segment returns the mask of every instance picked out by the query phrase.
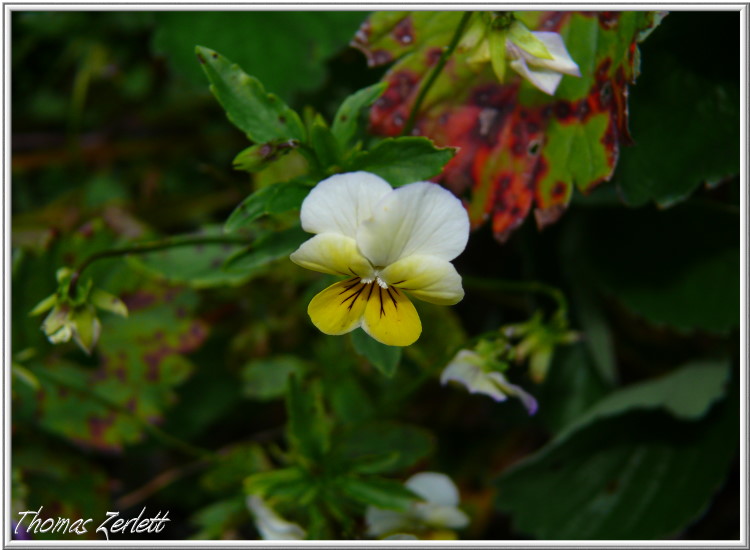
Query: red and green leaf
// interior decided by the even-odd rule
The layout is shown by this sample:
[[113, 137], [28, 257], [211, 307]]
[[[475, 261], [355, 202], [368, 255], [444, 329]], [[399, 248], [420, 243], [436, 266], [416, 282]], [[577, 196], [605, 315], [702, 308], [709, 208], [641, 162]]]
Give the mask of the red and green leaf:
[[[439, 146], [459, 147], [459, 153], [449, 162], [438, 181], [466, 201], [474, 228], [490, 221], [495, 237], [504, 242], [533, 209], [540, 228], [557, 220], [567, 207], [575, 186], [584, 193], [612, 177], [621, 145], [630, 142], [627, 126], [627, 92], [638, 73], [637, 44], [659, 21], [655, 12], [519, 12], [517, 16], [532, 30], [559, 32], [582, 73], [580, 78], [565, 76], [554, 97], [542, 93], [513, 73], [507, 75], [506, 83], [499, 83], [489, 63], [478, 66], [467, 63], [467, 52], [456, 51], [434, 83], [418, 113], [412, 134], [428, 136]], [[396, 61], [384, 77], [389, 87], [374, 105], [370, 114], [371, 130], [378, 135], [393, 136], [401, 134], [422, 83], [436, 63], [459, 23], [461, 12], [374, 13], [357, 33], [353, 45], [364, 52], [371, 66]]]

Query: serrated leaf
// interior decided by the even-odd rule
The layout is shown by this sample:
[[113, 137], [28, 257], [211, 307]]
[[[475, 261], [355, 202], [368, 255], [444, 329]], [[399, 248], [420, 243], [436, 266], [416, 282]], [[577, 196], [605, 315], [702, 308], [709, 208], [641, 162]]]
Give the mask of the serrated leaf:
[[385, 138], [369, 151], [362, 152], [353, 157], [347, 167], [348, 171], [362, 170], [379, 175], [394, 186], [398, 186], [419, 181], [427, 180], [439, 174], [445, 165], [455, 154], [455, 150], [450, 148], [438, 148], [429, 139], [421, 137]]
[[334, 118], [331, 130], [339, 145], [341, 151], [347, 152], [354, 148], [364, 132], [367, 124], [365, 109], [371, 106], [383, 93], [387, 87], [387, 83], [381, 82], [360, 90], [349, 96], [343, 101]]
[[255, 78], [246, 74], [241, 68], [218, 53], [202, 46], [196, 46], [196, 53], [203, 69], [211, 84], [211, 90], [225, 110], [230, 121], [247, 135], [250, 140], [256, 143], [266, 143], [278, 140], [291, 140], [306, 141], [305, 131], [298, 114], [275, 95], [267, 93], [261, 83]]
[[303, 200], [310, 191], [310, 187], [298, 179], [286, 182], [274, 184], [255, 191], [240, 203], [227, 220], [224, 227], [224, 232], [234, 232], [245, 228], [249, 228], [250, 224], [261, 216], [266, 215], [280, 214], [292, 210], [300, 208]]
[[[515, 16], [530, 29], [560, 33], [583, 76], [579, 78], [564, 76], [553, 98], [544, 94], [514, 72], [506, 70], [499, 33], [493, 33], [495, 72], [489, 62], [481, 65], [468, 62], [475, 48], [456, 52], [435, 81], [416, 118], [415, 133], [431, 138], [438, 146], [451, 146], [460, 149], [437, 180], [458, 195], [466, 198], [472, 224], [477, 227], [489, 220], [496, 238], [503, 242], [522, 224], [536, 203], [535, 217], [540, 228], [556, 221], [570, 202], [574, 184], [584, 191], [612, 177], [621, 141], [627, 142], [627, 88], [636, 75], [637, 42], [645, 37], [644, 31], [659, 23], [653, 12], [515, 12]], [[400, 135], [421, 88], [461, 20], [462, 12], [409, 12], [396, 17], [372, 16], [355, 40], [355, 45], [364, 51], [373, 65], [397, 60], [383, 78], [390, 86], [370, 111], [372, 132], [387, 136]], [[505, 82], [498, 82], [497, 72]]]
[[402, 353], [402, 348], [383, 344], [375, 340], [361, 330], [355, 330], [351, 335], [352, 342], [357, 353], [365, 358], [382, 373], [388, 377], [392, 377], [400, 361]]
[[715, 185], [740, 173], [740, 158], [735, 147], [740, 138], [738, 121], [740, 115], [739, 84], [731, 82], [714, 82], [680, 66], [679, 61], [663, 55], [660, 60], [648, 65], [649, 69], [633, 92], [631, 113], [633, 117], [632, 133], [637, 145], [624, 151], [616, 177], [623, 197], [628, 204], [636, 206], [652, 201], [664, 208], [686, 198], [702, 184]]

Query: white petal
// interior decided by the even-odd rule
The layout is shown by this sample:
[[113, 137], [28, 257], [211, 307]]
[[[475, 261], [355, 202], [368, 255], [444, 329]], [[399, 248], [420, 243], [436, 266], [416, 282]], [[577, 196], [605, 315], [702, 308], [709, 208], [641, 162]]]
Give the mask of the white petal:
[[578, 66], [570, 56], [567, 50], [563, 39], [558, 33], [550, 32], [534, 32], [533, 35], [544, 43], [547, 49], [554, 58], [553, 60], [538, 58], [522, 50], [522, 54], [529, 64], [556, 72], [566, 74], [573, 76], [581, 76], [580, 70]]
[[378, 508], [369, 505], [366, 511], [365, 518], [367, 526], [367, 534], [373, 536], [379, 536], [396, 531], [410, 528], [412, 522], [406, 514], [390, 510], [386, 510]]
[[461, 350], [449, 364], [443, 372], [441, 376], [441, 382], [444, 386], [448, 381], [454, 381], [462, 384], [467, 388], [470, 393], [481, 393], [489, 396], [499, 402], [507, 400], [507, 396], [492, 378], [488, 377], [488, 373], [484, 372], [479, 363], [481, 360], [480, 356], [475, 352], [467, 350]]
[[459, 502], [459, 492], [455, 485], [449, 477], [444, 474], [435, 472], [421, 472], [412, 476], [406, 481], [405, 486], [428, 502], [442, 506], [456, 506]]
[[313, 233], [336, 232], [352, 238], [356, 237], [357, 229], [361, 222], [371, 216], [372, 209], [381, 198], [394, 190], [387, 182], [378, 176], [367, 172], [353, 172], [332, 176], [318, 183], [304, 200], [301, 209], [301, 225], [304, 230]]
[[280, 517], [276, 512], [266, 505], [264, 501], [258, 496], [249, 496], [246, 502], [248, 507], [255, 517], [256, 526], [264, 540], [302, 540], [306, 535], [305, 530], [296, 523], [289, 522]]
[[413, 297], [429, 302], [441, 305], [453, 305], [461, 301], [464, 295], [461, 277], [450, 262], [434, 256], [414, 255], [403, 258], [388, 266], [380, 273], [380, 277], [387, 283], [395, 286], [406, 291]]
[[360, 253], [357, 248], [356, 241], [352, 238], [336, 233], [321, 233], [304, 242], [290, 257], [293, 262], [307, 269], [324, 273], [347, 276], [373, 277], [373, 270], [369, 263]]
[[455, 506], [446, 506], [421, 503], [417, 505], [417, 509], [424, 522], [431, 526], [441, 528], [459, 529], [468, 525], [469, 519], [466, 514]]
[[528, 411], [530, 415], [534, 415], [538, 408], [538, 403], [534, 397], [519, 386], [508, 382], [502, 373], [496, 372], [491, 372], [488, 376], [494, 380], [502, 390], [508, 395], [516, 397], [520, 400]]
[[553, 96], [563, 76], [560, 73], [546, 69], [531, 69], [528, 66], [524, 57], [512, 61], [508, 64], [524, 78], [528, 80], [533, 85], [542, 91]]
[[431, 255], [449, 261], [459, 255], [464, 249], [468, 240], [469, 230], [469, 222], [468, 215], [461, 203], [452, 193], [436, 184], [427, 182], [419, 182], [403, 186], [386, 195], [373, 209], [373, 217], [363, 222], [358, 231], [356, 239], [362, 253], [376, 266], [386, 266], [400, 259], [414, 254]]

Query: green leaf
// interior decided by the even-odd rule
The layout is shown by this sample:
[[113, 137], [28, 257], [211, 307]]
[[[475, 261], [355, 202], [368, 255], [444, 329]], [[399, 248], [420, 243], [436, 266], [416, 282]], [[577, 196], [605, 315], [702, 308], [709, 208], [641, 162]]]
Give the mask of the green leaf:
[[702, 361], [688, 364], [662, 377], [632, 385], [609, 394], [590, 408], [557, 437], [557, 441], [565, 439], [586, 425], [607, 417], [617, 416], [632, 410], [655, 409], [662, 409], [680, 420], [696, 420], [704, 416], [712, 405], [724, 395], [730, 366], [725, 362]]
[[253, 274], [275, 261], [286, 257], [297, 249], [310, 235], [302, 230], [298, 225], [285, 230], [268, 234], [251, 247], [239, 251], [228, 258], [223, 267], [226, 272], [237, 273]]
[[290, 355], [258, 359], [251, 361], [242, 368], [243, 394], [248, 397], [259, 400], [271, 400], [283, 396], [286, 390], [289, 377], [294, 374], [301, 378], [308, 368], [307, 363], [295, 356]]
[[574, 261], [584, 253], [591, 268], [591, 278], [600, 288], [624, 304], [631, 311], [658, 325], [665, 324], [684, 332], [701, 329], [715, 333], [726, 333], [739, 325], [740, 317], [740, 260], [738, 227], [739, 217], [731, 206], [686, 202], [663, 212], [651, 208], [632, 211], [620, 209], [601, 209], [579, 218], [583, 225], [576, 255]]
[[198, 527], [198, 532], [190, 538], [196, 540], [221, 540], [227, 537], [228, 532], [232, 531], [242, 524], [250, 522], [250, 516], [243, 498], [236, 497], [215, 502], [198, 510], [191, 518], [191, 522]]
[[235, 209], [227, 220], [224, 227], [224, 232], [234, 232], [249, 227], [251, 223], [261, 216], [266, 215], [280, 214], [292, 210], [300, 208], [303, 200], [310, 191], [310, 187], [298, 180], [287, 181], [259, 189], [250, 195]]
[[373, 477], [362, 478], [348, 476], [340, 479], [339, 486], [342, 493], [366, 506], [371, 505], [380, 508], [401, 511], [407, 511], [413, 502], [421, 499], [402, 484], [388, 479]]
[[338, 164], [340, 155], [338, 143], [332, 132], [325, 124], [320, 116], [311, 126], [311, 140], [313, 148], [322, 167], [332, 167]]
[[429, 433], [419, 427], [391, 422], [379, 421], [354, 425], [335, 437], [335, 445], [332, 450], [332, 460], [357, 463], [356, 469], [364, 473], [363, 466], [370, 473], [391, 473], [409, 468], [432, 452], [435, 442]]
[[365, 358], [382, 373], [389, 378], [393, 376], [400, 361], [402, 353], [402, 348], [383, 344], [373, 339], [362, 330], [355, 330], [351, 335], [352, 342], [357, 353]]
[[144, 423], [161, 421], [165, 408], [175, 400], [174, 387], [184, 381], [192, 370], [192, 364], [184, 355], [198, 348], [207, 336], [207, 325], [191, 317], [197, 298], [191, 291], [180, 291], [141, 283], [140, 289], [128, 295], [124, 300], [130, 311], [129, 319], [111, 316], [97, 346], [99, 363], [83, 366], [67, 361], [57, 361], [53, 369], [44, 364], [30, 364], [29, 369], [38, 379], [42, 387], [39, 402], [39, 422], [43, 428], [87, 447], [109, 452], [122, 450], [124, 445], [136, 443], [143, 437]]
[[255, 173], [264, 170], [268, 165], [282, 156], [287, 154], [296, 148], [300, 144], [295, 140], [277, 140], [272, 142], [250, 146], [237, 154], [232, 163], [235, 169], [251, 173]]
[[313, 92], [324, 83], [327, 70], [327, 60], [339, 51], [344, 50], [367, 13], [359, 11], [284, 11], [169, 11], [157, 12], [153, 46], [154, 51], [165, 55], [170, 68], [193, 84], [201, 85], [205, 82], [192, 51], [196, 44], [204, 44], [229, 56], [288, 102], [299, 92]]
[[291, 499], [297, 499], [306, 498], [315, 491], [315, 480], [311, 478], [306, 471], [296, 467], [291, 467], [254, 474], [244, 480], [244, 489], [247, 495], [258, 495], [263, 498], [275, 497]]
[[385, 138], [369, 151], [359, 153], [352, 159], [347, 167], [348, 171], [362, 170], [379, 175], [394, 186], [398, 186], [419, 181], [423, 181], [440, 174], [444, 166], [455, 154], [456, 150], [452, 148], [438, 148], [429, 139], [422, 137]]
[[296, 376], [290, 376], [286, 402], [288, 416], [287, 437], [290, 447], [304, 461], [318, 463], [327, 452], [330, 446], [330, 425], [323, 408], [321, 388], [319, 384], [313, 383], [308, 387], [303, 389], [299, 380]]
[[[223, 286], [236, 286], [245, 283], [252, 274], [243, 272], [228, 272], [223, 269], [225, 262], [234, 255], [243, 251], [247, 245], [237, 243], [214, 242], [179, 246], [127, 257], [128, 264], [140, 272], [148, 274], [166, 282], [173, 283], [187, 284], [195, 288], [209, 288]], [[184, 237], [219, 237], [223, 235], [221, 226], [210, 226], [204, 228], [199, 232]]]
[[563, 346], [555, 352], [549, 372], [539, 390], [538, 402], [542, 404], [537, 415], [553, 433], [558, 433], [578, 419], [587, 410], [604, 397], [611, 388], [601, 380], [590, 352], [584, 343], [578, 343], [570, 346]]
[[298, 114], [276, 96], [267, 93], [259, 80], [243, 72], [241, 68], [216, 52], [201, 46], [196, 46], [196, 53], [205, 73], [211, 84], [211, 91], [224, 108], [230, 121], [247, 135], [250, 140], [256, 143], [268, 143], [277, 140], [297, 140], [304, 143], [306, 137], [304, 128]]
[[653, 539], [675, 536], [692, 520], [701, 514], [724, 479], [729, 465], [737, 450], [738, 417], [735, 402], [723, 404], [699, 422], [682, 422], [657, 412], [635, 412], [595, 422], [559, 444], [549, 445], [541, 452], [511, 469], [500, 479], [497, 506], [511, 514], [517, 530], [540, 539]]
[[740, 112], [739, 82], [716, 82], [681, 67], [678, 60], [663, 55], [648, 64], [638, 85], [633, 88], [631, 105], [633, 137], [637, 145], [624, 149], [616, 175], [622, 196], [630, 205], [643, 205], [651, 200], [664, 208], [686, 198], [702, 184], [715, 185], [738, 174], [740, 170], [740, 156], [736, 148], [740, 138], [739, 118]]
[[367, 122], [366, 109], [372, 105], [383, 93], [388, 85], [384, 81], [360, 90], [347, 97], [340, 106], [335, 116], [331, 130], [337, 141], [341, 151], [349, 151], [355, 148], [364, 133]]
[[201, 479], [201, 485], [212, 492], [227, 491], [233, 491], [250, 475], [271, 469], [271, 464], [259, 443], [251, 443], [242, 443], [233, 445], [229, 450], [222, 452]]

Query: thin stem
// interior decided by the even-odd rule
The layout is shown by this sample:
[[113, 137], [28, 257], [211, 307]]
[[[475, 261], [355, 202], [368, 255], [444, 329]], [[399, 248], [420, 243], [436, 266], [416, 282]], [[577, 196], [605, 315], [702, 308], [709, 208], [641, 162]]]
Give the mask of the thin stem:
[[568, 309], [568, 302], [563, 292], [556, 288], [536, 281], [512, 281], [496, 279], [489, 279], [473, 277], [463, 277], [463, 282], [464, 286], [480, 290], [488, 290], [504, 292], [509, 291], [536, 293], [545, 294], [556, 302], [557, 306], [557, 314], [563, 318], [567, 317]]
[[118, 404], [111, 401], [105, 397], [94, 392], [88, 388], [81, 387], [76, 384], [63, 380], [44, 369], [33, 369], [34, 374], [69, 390], [74, 391], [87, 396], [112, 409], [119, 413], [127, 416], [136, 422], [146, 431], [165, 444], [180, 451], [191, 456], [204, 460], [212, 461], [217, 459], [216, 455], [211, 451], [197, 447], [178, 438], [172, 435], [144, 420], [126, 408]]
[[102, 259], [124, 256], [130, 254], [140, 254], [172, 248], [184, 246], [207, 244], [249, 244], [249, 238], [229, 235], [214, 236], [192, 237], [174, 237], [161, 240], [105, 250], [93, 254], [84, 260], [78, 267], [71, 277], [69, 288], [69, 294], [73, 295], [77, 284], [82, 274], [86, 268], [95, 262]]
[[413, 105], [408, 119], [405, 124], [401, 136], [410, 134], [413, 129], [418, 113], [426, 96], [458, 44], [461, 38], [471, 16], [473, 12], [464, 12], [448, 47], [443, 52], [428, 78], [421, 88]]

